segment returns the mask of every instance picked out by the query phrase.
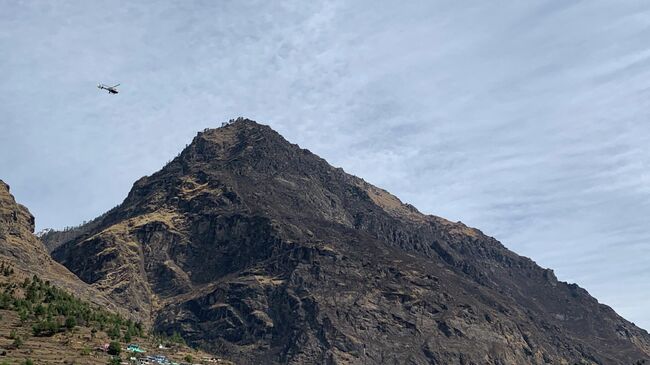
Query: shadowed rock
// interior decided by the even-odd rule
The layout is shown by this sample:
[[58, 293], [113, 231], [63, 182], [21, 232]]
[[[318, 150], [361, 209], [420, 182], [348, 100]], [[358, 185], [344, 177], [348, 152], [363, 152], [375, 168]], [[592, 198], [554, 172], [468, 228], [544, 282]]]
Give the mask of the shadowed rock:
[[199, 133], [189, 146], [160, 171], [137, 181], [122, 204], [88, 227], [83, 227], [64, 242], [55, 242], [53, 257], [90, 284], [162, 331], [180, 333], [191, 343], [223, 354], [240, 363], [409, 364], [626, 364], [647, 358], [650, 353], [650, 336], [597, 301], [576, 285], [557, 281], [552, 272], [506, 249], [501, 243], [475, 229], [434, 216], [425, 215], [385, 191], [329, 165], [325, 160], [288, 142], [268, 127], [242, 118], [227, 125]]

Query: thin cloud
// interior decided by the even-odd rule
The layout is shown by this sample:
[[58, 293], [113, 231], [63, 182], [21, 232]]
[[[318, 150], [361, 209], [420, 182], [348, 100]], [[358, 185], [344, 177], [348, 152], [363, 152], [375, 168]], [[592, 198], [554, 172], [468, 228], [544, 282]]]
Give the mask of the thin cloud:
[[[124, 2], [107, 4], [79, 1], [6, 3], [0, 19], [0, 68], [6, 72], [0, 82], [0, 173], [18, 197], [36, 215], [38, 228], [70, 226], [95, 216], [120, 202], [138, 177], [154, 172], [179, 152], [199, 130], [240, 115], [271, 125], [289, 139], [417, 206], [420, 210], [470, 224], [497, 238], [512, 249], [554, 269], [561, 279], [576, 282], [640, 326], [650, 329], [650, 312], [640, 304], [650, 301], [650, 274], [644, 259], [650, 252], [650, 235], [647, 231], [650, 202], [649, 48], [648, 4], [632, 1], [503, 2], [499, 4], [480, 2], [355, 2]], [[122, 82], [122, 93], [113, 98], [94, 89], [96, 82]]]

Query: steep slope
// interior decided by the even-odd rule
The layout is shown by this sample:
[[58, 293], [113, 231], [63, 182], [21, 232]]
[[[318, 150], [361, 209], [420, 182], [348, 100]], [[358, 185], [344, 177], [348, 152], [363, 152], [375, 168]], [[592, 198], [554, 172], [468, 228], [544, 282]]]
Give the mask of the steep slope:
[[77, 227], [68, 227], [62, 230], [47, 229], [35, 234], [41, 241], [48, 253], [52, 252], [62, 244], [74, 239], [80, 235], [88, 232], [96, 227], [106, 213], [98, 217]]
[[34, 218], [27, 208], [17, 203], [10, 193], [9, 185], [0, 179], [0, 261], [13, 266], [20, 274], [29, 276], [36, 275], [86, 300], [114, 311], [120, 310], [101, 293], [85, 283], [63, 266], [52, 259], [38, 238], [33, 234], [34, 228]]
[[[42, 244], [33, 234], [34, 218], [25, 207], [17, 203], [10, 193], [8, 185], [0, 180], [0, 355], [3, 363], [24, 363], [28, 358], [39, 364], [107, 364], [112, 357], [106, 353], [97, 353], [93, 349], [111, 341], [118, 341], [124, 349], [132, 341], [140, 344], [149, 349], [155, 348], [162, 340], [148, 334], [147, 330], [131, 319], [121, 316], [120, 312], [129, 315], [111, 302], [99, 291], [85, 283], [49, 256]], [[171, 347], [157, 352], [177, 361], [182, 361], [188, 355], [197, 360], [213, 356], [174, 342]]]
[[270, 128], [243, 118], [223, 127], [199, 133], [192, 143], [161, 171], [137, 181], [123, 203], [53, 251], [53, 256], [86, 282], [150, 321], [159, 331], [180, 331], [190, 342], [221, 353], [243, 363], [412, 364], [628, 364], [650, 357], [650, 336], [598, 302], [577, 285], [558, 282], [551, 271], [540, 268], [533, 261], [510, 252], [496, 240], [462, 224], [423, 214], [385, 191], [332, 167], [316, 155], [289, 143]]
[[[95, 350], [110, 342], [117, 342], [123, 350], [131, 343], [138, 343], [142, 348], [151, 350], [156, 348], [156, 352], [176, 361], [182, 361], [186, 358], [201, 359], [212, 356], [188, 347], [176, 338], [172, 339], [161, 338], [147, 334], [144, 328], [137, 323], [76, 298], [66, 291], [56, 287], [34, 275], [16, 272], [11, 264], [0, 260], [0, 354], [3, 364], [25, 364], [29, 359], [38, 364], [108, 364], [115, 354]], [[166, 349], [157, 349], [160, 343], [168, 344]]]

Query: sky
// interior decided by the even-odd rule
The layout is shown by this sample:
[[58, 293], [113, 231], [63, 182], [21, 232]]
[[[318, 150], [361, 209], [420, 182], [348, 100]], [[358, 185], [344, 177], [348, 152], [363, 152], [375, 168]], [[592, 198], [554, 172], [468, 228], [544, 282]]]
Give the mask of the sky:
[[[629, 320], [650, 331], [650, 115], [650, 2], [640, 1], [338, 1], [0, 1], [0, 178], [10, 184], [14, 196], [36, 216], [37, 228], [74, 226], [120, 204], [137, 178], [155, 172], [180, 152], [199, 131], [241, 115], [271, 126], [288, 139], [428, 213], [463, 222], [499, 239], [509, 248], [555, 270], [558, 279], [577, 283]], [[119, 95], [109, 95], [95, 85], [121, 83]]]

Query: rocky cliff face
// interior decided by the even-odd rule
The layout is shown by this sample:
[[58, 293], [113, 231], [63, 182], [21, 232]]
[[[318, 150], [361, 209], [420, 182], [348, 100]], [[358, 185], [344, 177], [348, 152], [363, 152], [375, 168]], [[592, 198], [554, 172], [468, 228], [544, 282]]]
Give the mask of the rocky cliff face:
[[63, 266], [56, 262], [51, 258], [38, 238], [33, 234], [34, 228], [34, 218], [27, 208], [17, 203], [10, 193], [9, 185], [0, 180], [0, 262], [7, 263], [14, 267], [24, 275], [36, 275], [84, 299], [112, 310], [119, 310], [102, 293], [94, 289], [82, 281]]
[[[433, 216], [424, 215], [387, 192], [330, 166], [326, 161], [290, 143], [268, 127], [241, 118], [225, 127], [201, 132], [183, 152], [160, 171], [137, 181], [123, 203], [100, 219], [92, 229], [82, 229], [53, 251], [53, 257], [84, 280], [163, 332], [179, 331], [189, 342], [223, 354], [240, 363], [411, 364], [626, 364], [650, 357], [650, 336], [600, 303], [576, 285], [557, 281], [552, 272], [510, 251], [494, 239], [477, 230]], [[19, 215], [16, 219], [29, 222], [29, 216]]]

